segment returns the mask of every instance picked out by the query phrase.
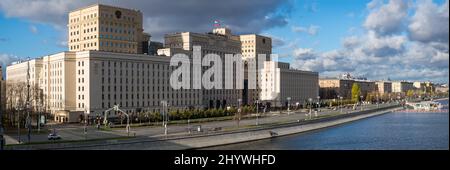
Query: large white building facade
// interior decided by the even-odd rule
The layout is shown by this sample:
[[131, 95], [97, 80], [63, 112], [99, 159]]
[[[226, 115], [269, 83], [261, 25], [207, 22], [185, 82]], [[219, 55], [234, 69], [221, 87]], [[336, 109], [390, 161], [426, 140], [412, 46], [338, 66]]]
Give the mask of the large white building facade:
[[[202, 95], [201, 90], [189, 89], [184, 89], [174, 90], [169, 83], [170, 74], [176, 68], [169, 66], [170, 57], [162, 56], [153, 56], [138, 54], [117, 53], [97, 51], [80, 51], [78, 52], [64, 52], [31, 60], [17, 64], [12, 65], [7, 68], [7, 80], [13, 85], [17, 82], [26, 83], [27, 77], [28, 63], [30, 63], [30, 85], [38, 87], [42, 90], [42, 107], [54, 114], [75, 112], [82, 113], [88, 113], [96, 115], [101, 115], [103, 111], [115, 105], [119, 105], [121, 109], [127, 112], [158, 112], [162, 109], [161, 101], [167, 101], [171, 109], [177, 109], [200, 108], [202, 105]], [[33, 103], [35, 107], [39, 103]]]
[[[188, 32], [169, 34], [165, 36], [165, 47], [170, 48], [188, 51], [192, 52], [195, 45], [201, 47], [201, 51], [202, 57], [208, 54], [215, 54], [221, 57], [221, 61], [225, 61], [225, 54], [233, 54], [233, 55], [241, 53], [241, 43], [238, 36], [233, 36], [230, 30], [226, 28], [215, 28], [212, 33], [204, 34]], [[242, 89], [227, 89], [224, 88], [220, 89], [202, 89], [202, 102], [204, 107], [211, 108], [224, 108], [227, 106], [234, 106], [238, 105], [238, 100], [242, 98]], [[222, 87], [225, 87], [225, 69], [224, 62], [222, 62]], [[203, 66], [202, 73], [208, 68]], [[165, 49], [159, 50], [164, 51]]]
[[317, 72], [313, 72], [290, 69], [289, 63], [284, 63], [272, 61], [265, 61], [264, 68], [260, 70], [261, 80], [262, 80], [261, 87], [261, 93], [260, 98], [262, 103], [270, 103], [271, 106], [283, 107], [284, 106], [296, 104], [296, 103], [303, 104], [308, 101], [309, 98], [316, 99], [319, 94], [319, 86], [318, 82], [319, 76]]

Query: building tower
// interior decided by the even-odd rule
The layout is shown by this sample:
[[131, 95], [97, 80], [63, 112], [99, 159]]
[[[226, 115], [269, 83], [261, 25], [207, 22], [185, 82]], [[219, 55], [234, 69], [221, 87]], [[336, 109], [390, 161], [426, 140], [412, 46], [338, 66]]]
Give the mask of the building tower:
[[69, 51], [84, 51], [89, 50], [104, 51], [124, 53], [136, 53], [140, 54], [147, 53], [148, 42], [150, 39], [150, 35], [143, 32], [143, 20], [142, 13], [138, 10], [134, 10], [110, 6], [98, 4], [93, 5], [75, 10], [69, 13], [68, 26], [68, 45]]

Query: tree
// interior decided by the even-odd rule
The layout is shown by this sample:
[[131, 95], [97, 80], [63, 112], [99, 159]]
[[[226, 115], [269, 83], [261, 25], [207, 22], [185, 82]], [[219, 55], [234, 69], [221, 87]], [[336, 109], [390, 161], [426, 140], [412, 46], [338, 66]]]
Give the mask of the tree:
[[357, 83], [353, 83], [352, 88], [352, 101], [357, 102], [358, 102], [359, 98], [359, 97], [361, 94], [361, 89], [359, 84]]
[[373, 92], [371, 93], [367, 93], [366, 98], [365, 96], [365, 101], [370, 102], [372, 102], [376, 96], [378, 94]]
[[414, 90], [408, 90], [406, 95], [408, 95], [406, 96], [410, 98], [414, 96]]

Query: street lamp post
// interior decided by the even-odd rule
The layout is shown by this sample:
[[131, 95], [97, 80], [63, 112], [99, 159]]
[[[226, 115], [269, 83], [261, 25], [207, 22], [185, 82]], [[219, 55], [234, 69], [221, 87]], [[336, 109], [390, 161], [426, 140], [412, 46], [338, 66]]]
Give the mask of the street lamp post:
[[389, 100], [389, 104], [392, 102], [391, 93], [388, 94]]
[[259, 106], [259, 100], [256, 100], [256, 126], [260, 125], [259, 124], [259, 114], [258, 110]]
[[85, 140], [87, 139], [87, 120], [88, 122], [87, 117], [87, 109], [85, 109], [84, 116], [84, 130], [83, 128], [84, 132]]
[[377, 109], [379, 106], [379, 95], [378, 94], [376, 95], [377, 99]]
[[167, 106], [167, 104], [168, 106], [167, 101], [163, 100], [162, 102], [161, 100], [161, 103], [163, 107], [163, 122], [164, 130], [164, 134], [167, 136], [168, 131], [167, 126], [168, 119]]
[[290, 114], [290, 103], [291, 97], [287, 97], [288, 105], [287, 107], [288, 115]]
[[339, 104], [340, 108], [340, 112], [342, 113], [342, 106], [341, 105], [343, 104], [342, 99], [343, 101], [343, 97], [341, 96], [339, 97], [340, 101], [340, 106]]
[[188, 117], [187, 124], [187, 128], [189, 135], [191, 132], [190, 123], [190, 119]]
[[241, 105], [242, 99], [239, 98], [238, 101], [238, 109], [236, 115], [237, 127], [239, 128], [241, 113]]
[[317, 96], [317, 108], [320, 108], [320, 96]]
[[22, 107], [16, 106], [17, 116], [17, 128], [18, 142], [20, 145], [21, 141], [20, 126], [20, 108]]
[[363, 96], [361, 94], [360, 98], [361, 102], [361, 111], [363, 111]]
[[39, 103], [38, 106], [39, 107], [38, 110], [38, 116], [37, 123], [38, 121], [37, 125], [38, 129], [38, 133], [40, 133], [41, 118], [41, 114], [42, 108], [43, 107], [42, 103]]
[[318, 112], [319, 112], [320, 106], [321, 108], [320, 101], [320, 96], [317, 96], [317, 108], [318, 110], [319, 111], [315, 112], [315, 117], [317, 117], [317, 113]]
[[310, 107], [309, 112], [309, 116], [311, 120], [312, 110], [312, 98], [310, 98], [308, 99], [309, 103], [309, 109]]

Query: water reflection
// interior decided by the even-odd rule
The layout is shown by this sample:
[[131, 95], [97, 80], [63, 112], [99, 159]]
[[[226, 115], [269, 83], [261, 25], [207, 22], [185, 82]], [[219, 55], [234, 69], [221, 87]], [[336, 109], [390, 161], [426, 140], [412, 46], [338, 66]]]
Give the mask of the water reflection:
[[[335, 149], [339, 150], [356, 149], [361, 150], [372, 149], [391, 150], [389, 149], [411, 150], [420, 150], [449, 149], [449, 112], [433, 113], [411, 113], [397, 112], [395, 113], [390, 113], [333, 127], [309, 132], [276, 138], [216, 147], [207, 149], [226, 149], [267, 150], [274, 149], [297, 150], [322, 150]], [[448, 105], [448, 100], [441, 101], [443, 105]]]

